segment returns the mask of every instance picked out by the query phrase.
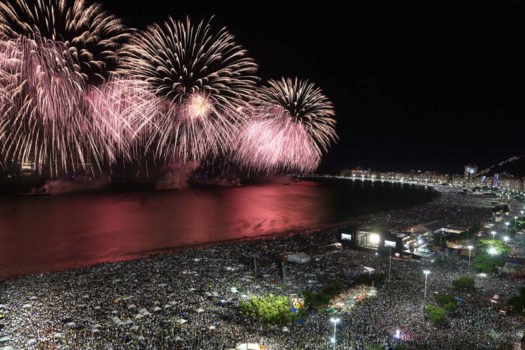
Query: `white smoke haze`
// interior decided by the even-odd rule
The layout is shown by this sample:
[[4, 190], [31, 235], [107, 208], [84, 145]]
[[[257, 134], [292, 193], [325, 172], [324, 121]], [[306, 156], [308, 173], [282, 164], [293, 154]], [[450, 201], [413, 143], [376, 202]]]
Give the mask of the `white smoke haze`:
[[109, 185], [109, 180], [105, 178], [100, 178], [94, 179], [84, 176], [77, 176], [70, 180], [59, 179], [57, 180], [51, 180], [47, 181], [44, 185], [38, 188], [34, 188], [31, 190], [31, 194], [45, 194], [54, 195], [86, 191], [94, 190], [103, 188]]
[[157, 182], [156, 189], [159, 190], [168, 190], [183, 189], [188, 187], [188, 180], [194, 171], [199, 167], [199, 163], [194, 161], [183, 163], [171, 163], [168, 167], [168, 169], [161, 179]]

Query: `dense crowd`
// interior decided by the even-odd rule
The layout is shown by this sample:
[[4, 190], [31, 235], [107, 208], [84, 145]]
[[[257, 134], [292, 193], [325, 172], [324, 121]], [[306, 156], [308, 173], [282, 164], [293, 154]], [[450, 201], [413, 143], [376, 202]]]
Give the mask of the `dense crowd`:
[[407, 209], [402, 209], [379, 214], [380, 215], [371, 215], [360, 221], [369, 224], [380, 224], [394, 231], [404, 231], [415, 225], [438, 220], [442, 221], [449, 225], [456, 227], [466, 227], [474, 223], [481, 223], [490, 219], [493, 208], [495, 204], [493, 199], [466, 194], [461, 191], [448, 189], [445, 187], [437, 187], [441, 194], [439, 198], [426, 204]]
[[[300, 294], [304, 288], [316, 290], [334, 280], [350, 286], [353, 277], [364, 272], [366, 266], [387, 274], [389, 261], [383, 256], [335, 247], [337, 229], [329, 229], [306, 235], [293, 235], [195, 250], [131, 261], [100, 265], [74, 270], [33, 276], [0, 282], [0, 349], [170, 349], [228, 349], [239, 343], [257, 343], [272, 349], [327, 349], [333, 332], [332, 315], [322, 311], [310, 313], [302, 323], [283, 328], [264, 326], [239, 314], [236, 308], [239, 302], [253, 296]], [[440, 261], [434, 264], [420, 261], [393, 260], [391, 281], [381, 288], [377, 296], [366, 300], [338, 316], [341, 320], [337, 327], [337, 348], [342, 349], [365, 349], [374, 344], [394, 345], [399, 343], [406, 349], [512, 349], [522, 337], [522, 320], [500, 313], [507, 298], [517, 294], [520, 282], [494, 276], [476, 276], [476, 290], [461, 293], [453, 289], [451, 281], [467, 272], [467, 262]], [[451, 214], [456, 208], [455, 197], [463, 195], [446, 193], [438, 201], [404, 211], [383, 213], [382, 217], [404, 225], [440, 219], [444, 212]], [[436, 327], [424, 315], [424, 276], [421, 270], [429, 268], [427, 304], [433, 303], [433, 293], [450, 293], [463, 301], [454, 315], [449, 316], [443, 325]], [[281, 262], [283, 255], [290, 252], [305, 252], [313, 259], [307, 264], [293, 265]], [[479, 210], [485, 216], [485, 208], [474, 205], [470, 208], [466, 199], [461, 205], [464, 213]], [[447, 200], [455, 204], [447, 209], [437, 210], [448, 205]], [[393, 337], [399, 328], [400, 338]], [[497, 303], [491, 298], [499, 294]], [[255, 274], [254, 259], [257, 267], [257, 278]]]

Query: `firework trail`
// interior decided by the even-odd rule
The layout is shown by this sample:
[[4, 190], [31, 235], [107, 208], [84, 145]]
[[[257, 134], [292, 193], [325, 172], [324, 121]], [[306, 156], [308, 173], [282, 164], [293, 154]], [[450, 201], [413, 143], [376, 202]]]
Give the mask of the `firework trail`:
[[12, 165], [16, 163], [25, 163], [34, 164], [40, 172], [55, 176], [64, 173], [76, 173], [80, 168], [91, 172], [96, 168], [100, 169], [102, 164], [114, 161], [115, 153], [114, 146], [107, 141], [107, 136], [99, 131], [100, 129], [87, 112], [84, 96], [85, 92], [85, 82], [81, 74], [71, 62], [70, 57], [63, 57], [64, 47], [58, 43], [49, 40], [21, 38], [0, 43], [0, 149], [5, 165]]
[[128, 44], [123, 49], [124, 57], [122, 61], [123, 73], [145, 82], [158, 99], [158, 112], [146, 148], [151, 149], [157, 158], [174, 161], [198, 161], [219, 156], [233, 147], [233, 136], [244, 118], [244, 110], [248, 107], [247, 100], [252, 96], [257, 79], [254, 75], [257, 67], [254, 61], [246, 56], [246, 51], [234, 41], [234, 37], [224, 28], [215, 33], [211, 29], [209, 21], [202, 21], [197, 25], [192, 24], [188, 18], [185, 22], [170, 19], [161, 26], [156, 24], [133, 36]]
[[129, 33], [117, 18], [104, 12], [99, 4], [86, 5], [84, 0], [35, 0], [31, 6], [28, 0], [0, 0], [0, 37], [14, 39], [23, 36], [34, 39], [38, 37], [64, 43], [64, 54], [72, 58], [77, 70], [80, 71], [85, 81], [92, 83], [99, 83], [105, 80], [110, 72], [117, 67], [117, 56], [122, 42], [128, 37]]
[[268, 173], [274, 171], [298, 171], [304, 173], [313, 171], [318, 167], [322, 154], [337, 137], [335, 130], [334, 110], [332, 104], [314, 84], [304, 80], [283, 78], [278, 81], [270, 80], [267, 85], [259, 90], [254, 102], [251, 119], [245, 124], [240, 133], [237, 142], [235, 160], [243, 167], [253, 171], [260, 171]]

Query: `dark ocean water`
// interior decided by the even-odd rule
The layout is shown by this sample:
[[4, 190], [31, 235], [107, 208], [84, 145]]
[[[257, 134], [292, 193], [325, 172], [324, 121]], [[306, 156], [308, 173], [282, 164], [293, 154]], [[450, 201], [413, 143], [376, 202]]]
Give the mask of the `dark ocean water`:
[[168, 249], [228, 240], [253, 238], [274, 233], [320, 227], [347, 221], [359, 215], [414, 205], [430, 200], [436, 195], [433, 190], [409, 185], [338, 180], [297, 181], [286, 185], [279, 183], [269, 183], [233, 188], [207, 187], [193, 188], [172, 192], [139, 192], [125, 193], [103, 192], [48, 196], [0, 196], [0, 277], [65, 269], [109, 261], [115, 261], [143, 256]]

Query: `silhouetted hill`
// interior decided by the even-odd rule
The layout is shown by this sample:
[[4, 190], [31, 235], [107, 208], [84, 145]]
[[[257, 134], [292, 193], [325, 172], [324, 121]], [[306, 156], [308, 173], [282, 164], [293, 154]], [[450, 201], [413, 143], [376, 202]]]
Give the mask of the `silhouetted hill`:
[[483, 170], [479, 171], [476, 175], [480, 176], [481, 175], [491, 176], [496, 173], [501, 174], [505, 173], [519, 178], [525, 177], [525, 155], [521, 155], [519, 156], [515, 156], [493, 165]]

